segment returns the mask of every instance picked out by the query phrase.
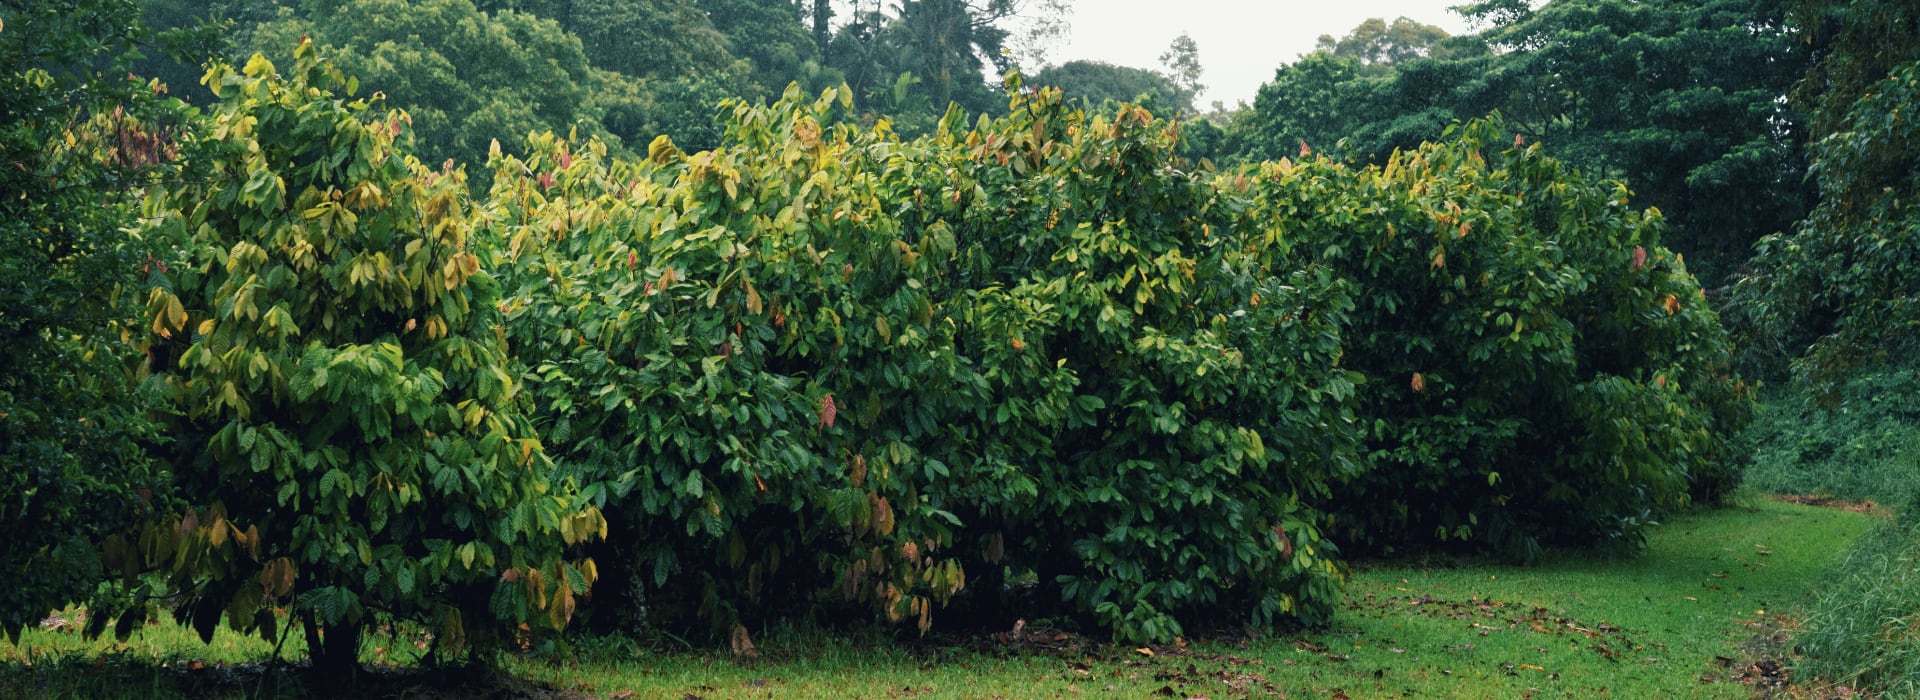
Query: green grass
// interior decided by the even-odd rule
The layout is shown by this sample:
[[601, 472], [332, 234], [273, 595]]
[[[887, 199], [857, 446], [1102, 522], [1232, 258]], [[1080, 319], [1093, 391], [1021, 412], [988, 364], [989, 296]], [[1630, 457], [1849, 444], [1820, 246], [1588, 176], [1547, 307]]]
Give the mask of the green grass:
[[1535, 691], [1554, 697], [1747, 697], [1752, 689], [1729, 681], [1735, 673], [1716, 658], [1739, 659], [1757, 620], [1793, 615], [1807, 602], [1822, 573], [1871, 522], [1865, 515], [1755, 500], [1744, 505], [1678, 519], [1657, 530], [1645, 555], [1629, 558], [1558, 554], [1533, 567], [1476, 564], [1451, 567], [1372, 565], [1358, 570], [1349, 603], [1328, 631], [1157, 650], [1152, 657], [1124, 647], [1075, 655], [999, 657], [991, 652], [923, 651], [840, 643], [805, 649], [805, 639], [761, 644], [781, 660], [747, 665], [707, 653], [627, 653], [627, 658], [584, 661], [536, 656], [516, 663], [518, 674], [596, 696], [632, 690], [635, 697], [992, 697], [1036, 697], [1112, 690], [1132, 698], [1169, 688], [1175, 696], [1230, 697], [1268, 692], [1322, 698], [1339, 689], [1354, 697], [1520, 697]]
[[1883, 521], [1852, 547], [1808, 612], [1805, 631], [1797, 640], [1806, 655], [1796, 670], [1879, 692], [1889, 697], [1920, 697], [1920, 570], [1920, 523], [1910, 517]]
[[[506, 666], [513, 675], [577, 694], [641, 698], [1068, 697], [1079, 695], [1210, 697], [1264, 696], [1327, 697], [1340, 690], [1353, 697], [1747, 697], [1750, 692], [1718, 658], [1739, 659], [1756, 621], [1800, 612], [1828, 568], [1873, 520], [1859, 514], [1751, 499], [1739, 506], [1679, 518], [1657, 529], [1644, 556], [1626, 558], [1556, 552], [1532, 567], [1485, 564], [1368, 564], [1359, 569], [1347, 603], [1328, 630], [1150, 648], [1082, 646], [1011, 649], [981, 638], [959, 643], [894, 642], [879, 635], [840, 637], [777, 631], [760, 635], [760, 659], [741, 661], [724, 652], [672, 649], [615, 638], [577, 638], [553, 651], [512, 656]], [[110, 695], [202, 697], [289, 694], [257, 673], [229, 678], [171, 670], [196, 659], [211, 668], [266, 659], [268, 646], [222, 633], [210, 649], [184, 629], [168, 624], [148, 627], [127, 644], [82, 642], [75, 633], [31, 632], [19, 647], [0, 645], [0, 696], [87, 697]], [[369, 661], [374, 649], [406, 642], [389, 637], [369, 643]]]
[[1914, 575], [1920, 556], [1920, 466], [1920, 369], [1910, 364], [1861, 373], [1840, 386], [1834, 405], [1822, 407], [1799, 386], [1772, 394], [1744, 436], [1753, 453], [1753, 463], [1744, 476], [1749, 487], [1768, 491], [1871, 501], [1901, 512], [1901, 520], [1887, 519], [1851, 548], [1845, 559], [1820, 581], [1821, 596], [1807, 610], [1804, 630], [1796, 640], [1807, 655], [1794, 666], [1798, 675], [1816, 675], [1892, 697], [1920, 697], [1920, 578]]

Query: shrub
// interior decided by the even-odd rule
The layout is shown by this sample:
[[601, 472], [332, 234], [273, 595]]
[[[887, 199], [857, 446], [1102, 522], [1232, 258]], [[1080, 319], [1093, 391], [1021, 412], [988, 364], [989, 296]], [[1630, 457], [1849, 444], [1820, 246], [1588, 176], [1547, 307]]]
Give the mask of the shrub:
[[1747, 390], [1728, 372], [1728, 341], [1678, 257], [1659, 247], [1658, 213], [1629, 210], [1624, 186], [1584, 179], [1544, 156], [1538, 145], [1501, 149], [1502, 124], [1490, 120], [1455, 129], [1451, 141], [1396, 154], [1383, 165], [1354, 170], [1322, 158], [1270, 163], [1230, 176], [1227, 188], [1247, 195], [1245, 217], [1277, 222], [1283, 244], [1274, 250], [1298, 262], [1324, 265], [1357, 288], [1344, 363], [1368, 377], [1360, 392], [1371, 470], [1338, 488], [1328, 505], [1342, 525], [1337, 532], [1373, 546], [1469, 541], [1526, 558], [1543, 542], [1583, 543], [1633, 537], [1658, 512], [1723, 496], [1734, 480], [1728, 438], [1746, 420]]
[[556, 455], [611, 516], [620, 560], [635, 579], [651, 622], [684, 626], [699, 616], [741, 634], [740, 621], [800, 609], [834, 610], [853, 603], [928, 628], [934, 607], [984, 578], [991, 598], [1005, 571], [1032, 573], [1073, 610], [1130, 639], [1170, 639], [1195, 619], [1324, 619], [1345, 576], [1305, 500], [1324, 494], [1330, 473], [1355, 470], [1354, 430], [1345, 412], [1353, 377], [1335, 368], [1346, 295], [1322, 270], [1269, 270], [1243, 249], [1258, 242], [1229, 228], [1205, 179], [1175, 170], [1170, 126], [1134, 109], [1111, 121], [1065, 110], [1054, 91], [1014, 100], [1011, 116], [966, 127], [955, 110], [926, 138], [902, 143], [884, 127], [854, 130], [844, 89], [809, 102], [793, 92], [771, 107], [732, 106], [723, 147], [691, 156], [658, 139], [645, 163], [606, 162], [603, 147], [542, 138], [527, 159], [502, 157], [486, 218], [502, 264], [512, 270], [511, 334], [530, 365], [541, 418]]
[[519, 384], [507, 365], [497, 287], [470, 243], [459, 173], [427, 170], [408, 154], [404, 114], [378, 115], [370, 102], [335, 97], [350, 85], [303, 41], [286, 79], [258, 55], [240, 72], [216, 65], [206, 79], [219, 96], [193, 157], [203, 175], [154, 193], [147, 234], [178, 246], [152, 278], [148, 301], [151, 372], [170, 393], [176, 413], [169, 426], [171, 474], [192, 507], [136, 536], [106, 541], [108, 563], [132, 576], [142, 562], [162, 568], [181, 615], [207, 639], [224, 614], [230, 626], [277, 636], [276, 607], [290, 606], [303, 622], [316, 669], [333, 675], [355, 668], [360, 631], [378, 614], [431, 623], [442, 653], [459, 654], [469, 633], [487, 640], [482, 616], [563, 626], [596, 574], [591, 561], [564, 561], [561, 548], [604, 530], [596, 510], [577, 506], [567, 485], [555, 482], [531, 423], [511, 405]]

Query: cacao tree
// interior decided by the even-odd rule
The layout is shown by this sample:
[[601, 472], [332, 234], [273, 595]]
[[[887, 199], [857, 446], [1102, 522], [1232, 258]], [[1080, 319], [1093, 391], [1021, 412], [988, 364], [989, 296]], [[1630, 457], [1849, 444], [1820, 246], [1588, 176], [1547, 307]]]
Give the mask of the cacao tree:
[[108, 563], [131, 577], [145, 564], [160, 568], [180, 615], [208, 640], [219, 622], [273, 639], [283, 632], [277, 610], [290, 609], [303, 625], [315, 670], [334, 678], [351, 677], [362, 632], [376, 619], [418, 619], [436, 631], [437, 652], [447, 656], [497, 636], [489, 618], [561, 628], [597, 576], [592, 560], [566, 558], [564, 548], [604, 534], [605, 524], [553, 471], [530, 421], [514, 402], [521, 385], [506, 350], [498, 288], [470, 238], [462, 172], [424, 167], [411, 156], [406, 113], [379, 111], [378, 101], [350, 98], [355, 87], [303, 40], [286, 75], [258, 54], [241, 70], [215, 65], [205, 80], [219, 97], [191, 154], [206, 176], [152, 192], [143, 234], [176, 246], [150, 278], [146, 330], [152, 377], [173, 399], [167, 459], [189, 507], [170, 522], [106, 542]]
[[528, 158], [502, 157], [486, 219], [515, 289], [507, 305], [555, 455], [610, 515], [618, 554], [654, 623], [689, 627], [703, 616], [719, 630], [791, 610], [859, 610], [928, 627], [934, 609], [966, 590], [972, 606], [1002, 595], [1005, 571], [1034, 576], [1063, 609], [1132, 639], [1169, 639], [1195, 620], [1321, 619], [1330, 609], [1345, 574], [1307, 501], [1333, 473], [1357, 471], [1356, 430], [1345, 412], [1353, 377], [1334, 369], [1346, 296], [1325, 272], [1267, 269], [1244, 255], [1205, 178], [1175, 170], [1173, 125], [1131, 108], [1114, 120], [1067, 109], [1057, 90], [1014, 99], [1013, 116], [971, 126], [953, 109], [929, 137], [902, 142], [882, 123], [864, 130], [850, 126], [851, 91], [837, 90], [811, 101], [792, 91], [772, 107], [733, 106], [723, 147], [690, 155], [659, 139], [644, 163], [609, 161], [604, 147], [541, 138]]
[[1459, 127], [1448, 142], [1395, 153], [1383, 165], [1352, 169], [1308, 154], [1232, 175], [1230, 188], [1252, 192], [1251, 216], [1280, 222], [1292, 256], [1330, 266], [1359, 288], [1345, 360], [1368, 378], [1361, 392], [1371, 470], [1337, 489], [1327, 506], [1341, 522], [1338, 532], [1375, 548], [1461, 541], [1527, 558], [1544, 543], [1636, 542], [1652, 519], [1698, 498], [1715, 501], [1735, 482], [1729, 439], [1746, 421], [1751, 394], [1731, 373], [1727, 336], [1678, 256], [1661, 248], [1659, 213], [1632, 209], [1624, 186], [1574, 175], [1498, 120]]

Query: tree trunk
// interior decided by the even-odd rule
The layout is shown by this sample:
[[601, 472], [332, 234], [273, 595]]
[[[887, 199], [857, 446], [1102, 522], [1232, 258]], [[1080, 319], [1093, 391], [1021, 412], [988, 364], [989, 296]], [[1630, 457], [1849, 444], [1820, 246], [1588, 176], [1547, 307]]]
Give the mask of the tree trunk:
[[813, 37], [817, 44], [823, 58], [826, 56], [831, 39], [830, 22], [833, 13], [830, 0], [812, 0], [811, 25]]
[[337, 688], [349, 687], [355, 682], [359, 669], [358, 656], [362, 630], [361, 624], [344, 622], [321, 628], [311, 610], [302, 613], [310, 663], [310, 670], [316, 680], [327, 686]]

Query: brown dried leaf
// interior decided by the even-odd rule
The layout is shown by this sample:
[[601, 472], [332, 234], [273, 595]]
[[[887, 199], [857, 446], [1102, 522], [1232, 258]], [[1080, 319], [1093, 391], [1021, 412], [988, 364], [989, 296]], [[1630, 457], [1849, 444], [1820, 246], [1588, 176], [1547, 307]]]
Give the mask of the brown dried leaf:
[[757, 658], [758, 653], [746, 629], [743, 625], [737, 623], [732, 626], [730, 637], [730, 644], [732, 651], [735, 655], [750, 658]]

